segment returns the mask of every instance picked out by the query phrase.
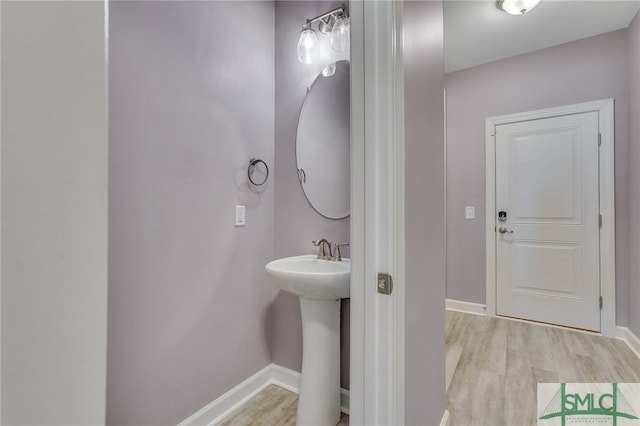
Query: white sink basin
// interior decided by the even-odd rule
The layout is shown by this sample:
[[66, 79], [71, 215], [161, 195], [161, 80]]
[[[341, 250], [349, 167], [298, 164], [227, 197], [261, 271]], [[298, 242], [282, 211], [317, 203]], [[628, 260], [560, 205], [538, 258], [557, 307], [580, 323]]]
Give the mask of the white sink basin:
[[350, 297], [350, 279], [351, 263], [349, 259], [338, 261], [319, 260], [316, 255], [304, 255], [275, 260], [267, 264], [265, 268], [268, 274], [277, 286], [281, 289], [299, 296], [303, 335], [302, 368], [296, 420], [296, 425], [317, 426], [335, 425], [340, 417], [340, 313], [341, 299]]
[[265, 268], [268, 274], [279, 288], [307, 299], [335, 299], [348, 298], [350, 294], [350, 276], [351, 266], [350, 259], [345, 259], [338, 261], [319, 260], [316, 255], [303, 255], [293, 257], [278, 259], [267, 264]]

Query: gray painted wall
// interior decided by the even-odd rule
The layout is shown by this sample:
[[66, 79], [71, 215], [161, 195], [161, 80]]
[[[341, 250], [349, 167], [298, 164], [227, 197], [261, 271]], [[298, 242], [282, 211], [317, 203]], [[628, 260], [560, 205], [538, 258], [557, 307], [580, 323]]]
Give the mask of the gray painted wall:
[[628, 325], [636, 335], [640, 337], [640, 285], [640, 166], [640, 27], [640, 14], [637, 14], [628, 31], [629, 73], [630, 88], [629, 93], [629, 155], [628, 159], [629, 181], [630, 226], [629, 239], [629, 257], [630, 275], [628, 304], [629, 320]]
[[[609, 98], [615, 98], [616, 234], [617, 323], [625, 325], [628, 319], [629, 258], [628, 253], [629, 224], [628, 205], [628, 96], [627, 37], [626, 29], [448, 74], [445, 80], [447, 96], [447, 298], [485, 304], [485, 213], [484, 118], [493, 116]], [[464, 220], [464, 206], [476, 206], [476, 220]]]
[[101, 2], [3, 2], [1, 22], [2, 187], [2, 277], [2, 355], [1, 423], [7, 425], [104, 425], [107, 325], [107, 151], [106, 70], [104, 40], [104, 8]]
[[[273, 289], [263, 268], [273, 254], [274, 181], [271, 177], [264, 192], [258, 195], [247, 190], [246, 171], [250, 156], [262, 158], [274, 169], [274, 2], [114, 2], [110, 3], [109, 107], [110, 111], [109, 214], [109, 320], [107, 424], [123, 425], [153, 425], [178, 423], [270, 363], [270, 324]], [[234, 205], [246, 204], [246, 227], [234, 228]]]
[[[333, 242], [349, 242], [349, 218], [338, 220], [324, 219], [309, 206], [297, 178], [295, 151], [298, 118], [307, 90], [318, 74], [329, 62], [312, 65], [304, 65], [297, 61], [296, 46], [302, 25], [310, 18], [317, 16], [339, 6], [343, 2], [325, 1], [306, 1], [288, 2], [276, 2], [275, 33], [275, 146], [276, 164], [274, 172], [275, 194], [275, 231], [274, 258], [317, 252], [310, 241], [324, 237]], [[272, 310], [273, 314], [272, 333], [273, 362], [300, 372], [302, 359], [302, 332], [298, 297], [276, 290]], [[341, 386], [348, 388], [349, 368], [349, 300], [342, 300], [342, 334], [341, 338], [342, 354], [341, 361], [342, 365]]]
[[443, 40], [443, 1], [406, 1], [404, 5], [404, 52], [405, 116], [405, 193], [406, 255], [405, 378], [405, 425], [438, 425], [445, 410], [445, 234], [444, 211], [445, 189], [444, 181]]

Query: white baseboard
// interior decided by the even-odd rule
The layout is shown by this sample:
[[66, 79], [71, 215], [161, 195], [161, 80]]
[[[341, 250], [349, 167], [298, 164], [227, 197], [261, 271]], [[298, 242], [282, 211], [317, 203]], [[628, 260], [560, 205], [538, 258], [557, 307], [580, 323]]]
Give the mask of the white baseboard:
[[[295, 393], [299, 393], [300, 373], [280, 366], [275, 364], [271, 364], [266, 367], [236, 386], [183, 421], [178, 426], [214, 425], [218, 423], [253, 397], [269, 385], [274, 384]], [[342, 388], [340, 389], [341, 401], [341, 411], [349, 415], [349, 391]]]
[[441, 420], [440, 425], [441, 426], [449, 426], [449, 413], [446, 409]]
[[621, 326], [616, 326], [616, 337], [620, 340], [624, 341], [634, 354], [640, 359], [640, 338], [633, 333], [629, 328]]
[[299, 390], [301, 374], [299, 372], [271, 363], [269, 367], [272, 381], [272, 384], [276, 384], [281, 387], [297, 394]]
[[486, 315], [486, 305], [468, 302], [451, 299], [446, 299], [445, 304], [446, 310], [454, 311], [482, 316]]
[[214, 424], [222, 418], [229, 414], [239, 407], [269, 385], [272, 379], [272, 368], [273, 364], [271, 364], [239, 384], [180, 423], [179, 426], [204, 425]]
[[340, 388], [340, 396], [341, 412], [346, 414], [348, 415], [350, 414], [349, 407], [349, 401], [350, 391], [346, 389], [342, 388]]

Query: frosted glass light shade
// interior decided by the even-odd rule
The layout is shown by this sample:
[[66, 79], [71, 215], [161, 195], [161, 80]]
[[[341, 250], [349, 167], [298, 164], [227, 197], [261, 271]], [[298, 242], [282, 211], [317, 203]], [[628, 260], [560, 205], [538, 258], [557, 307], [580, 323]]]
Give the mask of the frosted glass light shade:
[[342, 15], [337, 17], [335, 23], [331, 32], [331, 42], [332, 48], [336, 51], [341, 52], [345, 52], [349, 50], [350, 46], [350, 26], [349, 19], [346, 15]]
[[325, 77], [330, 77], [334, 75], [336, 71], [336, 63], [332, 63], [330, 64], [322, 70], [321, 74]]
[[521, 15], [527, 13], [539, 4], [540, 0], [498, 0], [498, 7], [508, 13], [512, 15]]
[[317, 38], [313, 30], [305, 27], [301, 32], [299, 40], [297, 46], [297, 54], [298, 60], [302, 63], [307, 64], [311, 64], [318, 61], [319, 57], [319, 47]]

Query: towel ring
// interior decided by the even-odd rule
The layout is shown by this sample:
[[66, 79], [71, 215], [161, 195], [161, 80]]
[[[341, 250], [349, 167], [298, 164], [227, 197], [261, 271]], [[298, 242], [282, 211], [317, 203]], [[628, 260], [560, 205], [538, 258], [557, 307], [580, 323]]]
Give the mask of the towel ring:
[[[247, 174], [248, 178], [251, 183], [256, 186], [261, 186], [265, 184], [268, 178], [269, 174], [269, 169], [267, 165], [262, 159], [250, 158], [249, 167], [248, 165]], [[260, 162], [264, 165], [266, 172], [266, 174], [262, 182], [255, 182], [252, 177], [252, 173], [254, 169]]]

